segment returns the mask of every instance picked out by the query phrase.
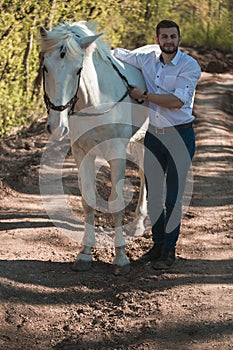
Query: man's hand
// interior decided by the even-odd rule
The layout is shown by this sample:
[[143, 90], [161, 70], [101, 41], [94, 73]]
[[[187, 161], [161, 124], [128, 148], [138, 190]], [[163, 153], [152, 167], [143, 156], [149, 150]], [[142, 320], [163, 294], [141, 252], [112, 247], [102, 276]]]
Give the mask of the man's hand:
[[131, 98], [137, 100], [141, 100], [145, 98], [146, 97], [142, 94], [144, 94], [144, 90], [143, 90], [136, 86], [134, 86], [130, 92], [129, 94]]

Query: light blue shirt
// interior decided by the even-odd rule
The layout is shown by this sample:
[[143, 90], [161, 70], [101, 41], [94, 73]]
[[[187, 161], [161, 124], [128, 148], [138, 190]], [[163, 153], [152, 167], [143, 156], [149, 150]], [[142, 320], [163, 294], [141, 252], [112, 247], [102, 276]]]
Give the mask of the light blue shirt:
[[140, 53], [120, 48], [117, 48], [114, 52], [115, 57], [140, 69], [144, 77], [148, 93], [163, 94], [172, 94], [179, 98], [184, 104], [180, 109], [171, 109], [159, 106], [153, 103], [149, 103], [149, 116], [150, 124], [160, 128], [188, 123], [194, 120], [192, 112], [196, 86], [201, 74], [201, 68], [195, 59], [178, 49], [177, 53], [169, 64], [164, 64], [160, 58], [162, 56], [156, 56], [154, 51], [147, 53]]

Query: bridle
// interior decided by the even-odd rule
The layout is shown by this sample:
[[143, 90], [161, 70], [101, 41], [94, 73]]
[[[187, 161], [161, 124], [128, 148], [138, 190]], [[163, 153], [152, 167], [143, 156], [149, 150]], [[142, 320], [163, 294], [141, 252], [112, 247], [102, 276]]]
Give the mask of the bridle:
[[78, 73], [77, 72], [78, 78], [77, 88], [74, 95], [65, 105], [61, 105], [57, 106], [52, 103], [46, 91], [45, 84], [45, 73], [46, 69], [47, 68], [43, 67], [43, 81], [44, 97], [44, 101], [46, 106], [47, 112], [48, 114], [50, 110], [63, 111], [67, 109], [68, 108], [70, 108], [68, 114], [68, 115], [72, 115], [74, 112], [74, 107], [78, 100], [78, 95], [77, 97], [78, 92], [81, 75], [82, 66], [80, 69]]
[[[73, 97], [64, 105], [61, 105], [57, 106], [52, 103], [46, 91], [45, 84], [45, 74], [46, 68], [44, 65], [43, 70], [43, 78], [44, 100], [46, 106], [47, 112], [48, 114], [50, 110], [63, 111], [69, 108], [68, 116], [70, 116], [74, 113], [74, 109], [75, 105], [79, 99], [77, 95], [78, 93], [80, 82], [82, 67], [79, 70], [77, 74], [78, 76], [77, 88], [75, 93]], [[111, 62], [112, 66], [121, 78], [124, 83], [125, 87], [126, 85], [126, 90], [122, 97], [116, 102], [108, 109], [102, 112], [95, 113], [91, 112], [92, 113], [80, 112], [76, 112], [76, 115], [81, 116], [96, 116], [103, 115], [111, 111], [118, 103], [122, 102], [134, 87], [130, 84], [129, 83], [126, 77], [120, 72], [118, 68], [113, 62], [109, 56], [107, 56], [108, 60]], [[143, 101], [136, 100], [139, 104], [143, 103]]]

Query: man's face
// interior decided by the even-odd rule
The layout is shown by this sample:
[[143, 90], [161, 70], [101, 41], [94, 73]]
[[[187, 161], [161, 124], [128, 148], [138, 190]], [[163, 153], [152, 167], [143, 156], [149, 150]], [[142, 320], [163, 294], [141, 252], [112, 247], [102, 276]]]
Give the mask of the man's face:
[[177, 28], [175, 27], [171, 27], [173, 28], [161, 28], [159, 31], [159, 35], [156, 39], [157, 45], [158, 43], [162, 52], [168, 54], [172, 54], [176, 53], [177, 50], [181, 39], [178, 34]]

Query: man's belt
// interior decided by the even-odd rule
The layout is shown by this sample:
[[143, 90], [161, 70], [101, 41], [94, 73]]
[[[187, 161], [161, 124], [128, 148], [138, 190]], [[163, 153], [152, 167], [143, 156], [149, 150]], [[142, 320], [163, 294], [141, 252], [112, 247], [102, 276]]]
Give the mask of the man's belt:
[[169, 127], [159, 128], [155, 126], [149, 125], [149, 126], [148, 130], [153, 133], [158, 134], [162, 134], [169, 133], [169, 132], [177, 130], [178, 131], [183, 129], [192, 128], [192, 122], [189, 123], [183, 124], [182, 124], [174, 126]]

